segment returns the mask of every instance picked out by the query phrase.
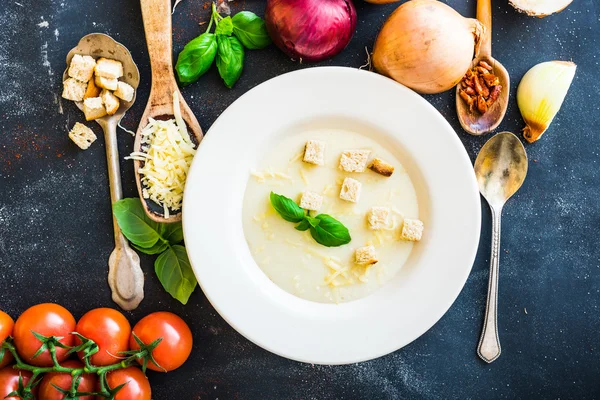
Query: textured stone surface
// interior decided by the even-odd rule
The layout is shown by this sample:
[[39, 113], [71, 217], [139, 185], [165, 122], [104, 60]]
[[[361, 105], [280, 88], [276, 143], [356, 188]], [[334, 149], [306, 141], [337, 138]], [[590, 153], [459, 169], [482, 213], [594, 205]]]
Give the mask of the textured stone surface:
[[[600, 236], [598, 127], [600, 122], [598, 73], [599, 69], [600, 5], [597, 0], [576, 0], [562, 13], [541, 20], [516, 13], [505, 1], [494, 1], [494, 54], [510, 72], [513, 84], [508, 113], [499, 129], [517, 132], [523, 127], [514, 96], [518, 80], [535, 63], [555, 59], [572, 60], [579, 65], [574, 83], [552, 127], [538, 143], [526, 146], [531, 161], [527, 182], [505, 208], [501, 264], [499, 318], [503, 355], [490, 366], [480, 361], [475, 352], [483, 317], [488, 276], [490, 217], [485, 204], [480, 250], [468, 282], [452, 308], [430, 331], [402, 350], [368, 363], [338, 367], [311, 366], [289, 361], [262, 350], [237, 334], [214, 310], [199, 289], [184, 307], [163, 291], [153, 272], [153, 258], [142, 256], [147, 296], [139, 309], [127, 315], [133, 323], [151, 311], [170, 310], [184, 317], [194, 331], [195, 345], [190, 361], [179, 371], [165, 375], [150, 373], [155, 399], [257, 399], [542, 398], [592, 398], [600, 396], [599, 329], [600, 252], [596, 243]], [[100, 139], [84, 153], [68, 140], [67, 131], [83, 116], [72, 103], [58, 100], [65, 55], [85, 33], [104, 32], [128, 46], [139, 66], [142, 79], [136, 103], [123, 122], [134, 130], [148, 97], [150, 72], [138, 2], [134, 0], [5, 0], [0, 8], [0, 219], [0, 308], [16, 316], [27, 307], [38, 302], [59, 302], [79, 316], [92, 307], [113, 306], [106, 280], [106, 262], [113, 247], [105, 156], [100, 126], [90, 124]], [[228, 105], [249, 89], [274, 76], [310, 65], [297, 65], [273, 47], [263, 51], [248, 51], [244, 74], [233, 90], [225, 89], [214, 68], [183, 92], [205, 131]], [[356, 1], [359, 14], [357, 32], [349, 47], [339, 57], [321, 64], [358, 67], [365, 63], [365, 46], [371, 47], [381, 24], [396, 5], [378, 6]], [[175, 54], [204, 28], [197, 25], [210, 15], [200, 0], [184, 0], [173, 15]], [[451, 122], [473, 160], [487, 137], [472, 138], [461, 131], [455, 116], [453, 92], [426, 97]], [[136, 196], [131, 164], [122, 161], [125, 196]], [[244, 7], [262, 14], [264, 1], [234, 1], [234, 12]], [[475, 1], [450, 1], [463, 15], [474, 15]], [[119, 136], [121, 155], [131, 151], [133, 139], [122, 131]]]

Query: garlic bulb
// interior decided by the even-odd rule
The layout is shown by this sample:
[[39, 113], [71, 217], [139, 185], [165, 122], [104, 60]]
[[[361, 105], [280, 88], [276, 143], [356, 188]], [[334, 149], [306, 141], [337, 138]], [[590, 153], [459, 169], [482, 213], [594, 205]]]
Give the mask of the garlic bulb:
[[517, 103], [526, 125], [523, 131], [524, 138], [531, 143], [539, 139], [546, 130], [559, 110], [575, 75], [576, 66], [573, 62], [563, 61], [551, 61], [537, 64], [526, 73], [519, 84], [517, 91]]
[[509, 0], [509, 3], [520, 12], [525, 13], [530, 16], [541, 18], [563, 10], [573, 1], [571, 0]]

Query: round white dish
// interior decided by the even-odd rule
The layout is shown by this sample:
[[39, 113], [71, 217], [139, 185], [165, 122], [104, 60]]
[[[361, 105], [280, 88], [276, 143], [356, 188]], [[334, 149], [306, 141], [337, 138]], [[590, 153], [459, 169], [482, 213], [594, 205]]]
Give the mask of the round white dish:
[[[475, 258], [480, 232], [480, 198], [471, 162], [462, 144], [447, 121], [422, 97], [398, 83], [374, 73], [344, 67], [318, 67], [287, 73], [259, 85], [239, 98], [213, 124], [199, 148], [188, 175], [183, 206], [183, 227], [188, 255], [201, 288], [213, 306], [228, 323], [249, 340], [274, 353], [298, 361], [321, 364], [346, 364], [372, 359], [402, 348], [430, 329], [450, 307], [464, 286]], [[304, 300], [286, 292], [271, 282], [256, 264], [247, 245], [242, 228], [242, 204], [250, 169], [278, 136], [304, 126], [308, 129], [333, 127], [367, 131], [399, 155], [412, 180], [418, 195], [420, 219], [426, 224], [423, 240], [416, 244], [407, 262], [395, 277], [378, 291], [363, 299], [339, 304], [324, 304]]]

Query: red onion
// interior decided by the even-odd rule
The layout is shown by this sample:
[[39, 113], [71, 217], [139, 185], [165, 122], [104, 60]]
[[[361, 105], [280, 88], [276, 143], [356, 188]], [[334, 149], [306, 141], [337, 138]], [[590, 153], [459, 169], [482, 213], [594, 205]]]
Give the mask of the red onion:
[[265, 13], [266, 27], [274, 43], [284, 52], [294, 59], [302, 61], [317, 62], [332, 57], [342, 51], [350, 41], [356, 28], [357, 17], [355, 8], [351, 0], [268, 0]]

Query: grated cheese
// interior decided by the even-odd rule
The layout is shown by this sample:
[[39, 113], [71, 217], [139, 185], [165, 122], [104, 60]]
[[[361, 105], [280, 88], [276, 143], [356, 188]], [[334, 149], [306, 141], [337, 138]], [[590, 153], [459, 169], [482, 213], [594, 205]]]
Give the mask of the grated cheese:
[[300, 174], [302, 179], [307, 186], [309, 183], [309, 181], [305, 173], [304, 167], [300, 169]]
[[294, 157], [289, 160], [290, 165], [291, 164], [299, 160], [300, 160], [301, 156], [302, 158], [304, 154], [304, 150], [299, 152], [294, 156]]
[[163, 207], [165, 219], [170, 217], [170, 211], [177, 211], [182, 208], [183, 194], [188, 171], [196, 151], [195, 146], [191, 141], [186, 125], [181, 116], [178, 92], [174, 94], [174, 118], [166, 121], [150, 119], [148, 123], [141, 133], [141, 142], [142, 152], [134, 152], [124, 159], [136, 160], [144, 162], [143, 166], [138, 171], [141, 176], [141, 181], [143, 185], [142, 196], [155, 202]]

